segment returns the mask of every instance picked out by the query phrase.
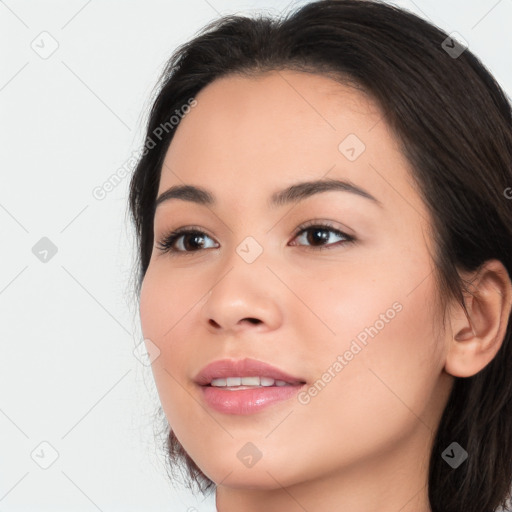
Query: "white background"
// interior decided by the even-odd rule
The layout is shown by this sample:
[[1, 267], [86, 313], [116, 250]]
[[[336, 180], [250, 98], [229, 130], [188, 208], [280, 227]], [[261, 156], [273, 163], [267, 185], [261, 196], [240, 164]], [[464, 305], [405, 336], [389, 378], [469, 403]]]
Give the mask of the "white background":
[[[91, 193], [129, 160], [132, 152], [140, 148], [150, 94], [166, 60], [177, 46], [189, 39], [208, 22], [222, 14], [263, 10], [276, 14], [293, 4], [289, 2], [209, 0], [169, 1], [103, 1], [95, 0], [39, 1], [7, 0], [0, 2], [1, 65], [0, 70], [1, 141], [0, 164], [0, 322], [1, 342], [0, 371], [0, 511], [213, 511], [215, 503], [170, 486], [153, 432], [153, 414], [159, 406], [150, 369], [139, 362], [132, 351], [142, 339], [135, 300], [130, 291], [135, 242], [127, 211], [129, 176], [100, 201]], [[459, 32], [511, 96], [512, 0], [445, 1], [441, 0], [396, 1], [450, 32]], [[39, 261], [31, 249], [44, 236], [57, 247], [57, 253], [46, 262]], [[58, 44], [57, 50], [44, 60], [30, 45], [50, 47], [52, 39], [39, 35], [46, 30]], [[52, 448], [59, 456], [47, 470], [37, 465], [51, 462]]]

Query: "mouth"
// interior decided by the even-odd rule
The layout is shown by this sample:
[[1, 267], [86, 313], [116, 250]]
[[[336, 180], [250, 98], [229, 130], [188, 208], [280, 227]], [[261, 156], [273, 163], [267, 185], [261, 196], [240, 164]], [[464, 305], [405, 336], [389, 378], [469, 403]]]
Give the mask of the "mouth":
[[213, 379], [207, 386], [230, 390], [236, 390], [247, 389], [277, 386], [275, 387], [292, 386], [305, 382], [296, 381], [290, 382], [283, 380], [260, 376], [245, 376], [241, 377], [237, 377], [217, 378]]
[[252, 359], [234, 360], [225, 359], [213, 362], [202, 369], [194, 380], [201, 388], [202, 397], [206, 404], [217, 411], [227, 414], [253, 414], [273, 404], [286, 401], [296, 395], [306, 382], [303, 378], [293, 376], [275, 367], [263, 362]]
[[282, 370], [267, 363], [253, 359], [247, 358], [239, 360], [227, 359], [218, 360], [211, 363], [204, 367], [196, 376], [194, 380], [198, 384], [202, 386], [223, 387], [228, 388], [251, 387], [262, 387], [296, 385], [306, 383], [305, 379], [290, 374]]

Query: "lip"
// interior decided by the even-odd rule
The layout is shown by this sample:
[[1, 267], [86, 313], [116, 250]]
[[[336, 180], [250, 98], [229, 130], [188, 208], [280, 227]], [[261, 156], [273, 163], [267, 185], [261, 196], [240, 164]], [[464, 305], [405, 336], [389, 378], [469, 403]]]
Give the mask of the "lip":
[[299, 377], [293, 376], [275, 367], [264, 362], [249, 358], [239, 360], [225, 359], [215, 361], [205, 366], [197, 375], [194, 380], [198, 384], [202, 386], [206, 386], [210, 384], [212, 380], [218, 378], [256, 376], [273, 378], [275, 380], [282, 380], [288, 383], [296, 385], [305, 383], [305, 380]]
[[[299, 377], [293, 376], [281, 370], [266, 363], [252, 359], [235, 360], [223, 359], [209, 364], [202, 369], [194, 380], [200, 387], [200, 391], [203, 401], [211, 408], [224, 414], [241, 415], [249, 415], [260, 411], [272, 405], [288, 400], [297, 395], [300, 389], [307, 383]], [[238, 377], [253, 376], [268, 377], [277, 380], [282, 380], [291, 384], [286, 386], [269, 386], [240, 389], [233, 389], [211, 386], [211, 380], [217, 378]]]

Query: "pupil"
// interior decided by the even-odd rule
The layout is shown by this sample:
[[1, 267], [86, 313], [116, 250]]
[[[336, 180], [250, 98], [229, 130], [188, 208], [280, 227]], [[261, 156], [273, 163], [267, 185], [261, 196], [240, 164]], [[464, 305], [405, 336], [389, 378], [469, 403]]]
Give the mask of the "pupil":
[[[200, 248], [202, 244], [197, 242], [198, 239], [202, 239], [202, 236], [199, 234], [192, 234], [194, 235], [189, 235], [190, 238], [185, 237], [185, 241], [188, 240], [193, 240], [192, 247], [194, 249]], [[184, 243], [185, 247], [187, 248], [188, 243]]]
[[[317, 236], [316, 242], [328, 240], [328, 233], [326, 229], [320, 228], [310, 232], [316, 236], [320, 233], [322, 233], [322, 235], [318, 237]], [[314, 241], [315, 243], [314, 236], [313, 235], [309, 241], [307, 242], [311, 243], [313, 238], [313, 243]]]

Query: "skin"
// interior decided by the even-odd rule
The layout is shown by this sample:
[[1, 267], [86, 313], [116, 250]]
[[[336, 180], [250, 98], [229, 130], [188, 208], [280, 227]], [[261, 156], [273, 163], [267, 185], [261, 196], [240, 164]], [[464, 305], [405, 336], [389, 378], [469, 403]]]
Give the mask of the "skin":
[[[154, 215], [155, 244], [173, 229], [195, 225], [204, 231], [204, 250], [181, 237], [174, 248], [190, 251], [168, 254], [155, 246], [141, 290], [140, 313], [143, 335], [158, 347], [161, 355], [151, 365], [164, 412], [178, 439], [203, 472], [216, 483], [217, 511], [276, 511], [430, 512], [427, 490], [428, 464], [434, 435], [456, 376], [472, 376], [491, 361], [502, 343], [511, 302], [511, 283], [500, 262], [490, 261], [473, 280], [474, 297], [468, 297], [469, 317], [455, 304], [450, 304], [447, 325], [441, 325], [431, 254], [430, 217], [412, 181], [410, 168], [376, 104], [362, 93], [323, 76], [285, 70], [251, 77], [227, 76], [212, 82], [195, 97], [199, 104], [181, 121], [164, 161], [158, 195], [173, 185], [190, 184], [207, 188], [216, 196], [218, 205], [206, 206], [175, 199], [161, 204]], [[331, 379], [306, 405], [293, 398], [249, 416], [223, 414], [207, 408], [192, 378], [207, 364], [217, 359], [253, 357], [301, 377], [310, 387], [331, 368]], [[346, 191], [325, 191], [296, 203], [272, 209], [266, 205], [271, 194], [292, 184], [318, 178], [347, 179], [376, 197], [381, 205]], [[402, 307], [354, 357], [333, 378], [333, 363], [350, 348], [353, 340], [397, 303]], [[294, 237], [298, 226], [309, 220], [326, 221], [357, 239], [352, 244], [328, 230], [323, 243], [310, 231]], [[355, 134], [367, 147], [355, 161], [349, 161], [338, 147], [348, 134]], [[251, 264], [241, 258], [235, 249], [250, 235], [264, 250]], [[236, 454], [249, 441], [263, 454], [255, 465], [246, 468]]]

